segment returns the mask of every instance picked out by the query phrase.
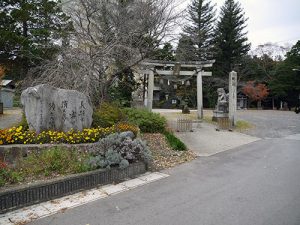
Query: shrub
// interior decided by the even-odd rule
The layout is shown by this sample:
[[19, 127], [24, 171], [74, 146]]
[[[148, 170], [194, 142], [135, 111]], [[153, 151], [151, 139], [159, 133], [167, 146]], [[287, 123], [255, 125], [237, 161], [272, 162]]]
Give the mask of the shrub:
[[186, 151], [187, 149], [186, 145], [172, 133], [168, 131], [165, 131], [164, 134], [166, 138], [167, 142], [168, 142], [172, 149], [179, 151]]
[[32, 153], [27, 157], [20, 160], [19, 166], [19, 170], [26, 176], [35, 176], [39, 175], [48, 176], [55, 175], [60, 174], [58, 175], [77, 173], [88, 171], [88, 167], [84, 163], [88, 156], [87, 154], [76, 151], [72, 149], [68, 149], [59, 147], [55, 147], [38, 153]]
[[96, 150], [92, 154], [94, 155], [87, 160], [87, 164], [91, 169], [100, 168], [109, 168], [112, 166], [118, 166], [121, 168], [126, 168], [130, 163], [141, 160], [147, 162], [151, 162], [151, 152], [147, 146], [142, 140], [138, 139], [132, 140], [132, 136], [129, 132], [119, 134], [118, 133], [109, 135], [109, 136], [100, 140]]
[[29, 127], [26, 117], [24, 113], [22, 113], [22, 118], [20, 123], [19, 124], [19, 128], [21, 125], [24, 130], [28, 130], [29, 128]]
[[93, 116], [93, 121], [92, 126], [95, 127], [108, 127], [112, 126], [117, 123], [124, 120], [124, 116], [122, 112], [119, 107], [115, 104], [105, 102], [101, 104], [99, 108], [94, 111]]
[[101, 128], [101, 127], [89, 129], [85, 129], [82, 131], [76, 131], [72, 130], [68, 132], [50, 131], [44, 131], [39, 134], [37, 134], [33, 131], [26, 130], [22, 126], [18, 127], [14, 127], [9, 129], [4, 130], [0, 130], [0, 145], [15, 144], [38, 144], [53, 143], [57, 144], [62, 143], [74, 144], [83, 143], [92, 143], [96, 142], [101, 138], [105, 137], [110, 134], [117, 132], [132, 131], [136, 136], [139, 130], [136, 126], [124, 123], [120, 123], [108, 128]]
[[166, 119], [158, 114], [159, 113], [153, 113], [146, 110], [137, 109], [131, 108], [127, 108], [123, 110], [123, 111], [127, 118], [127, 121], [138, 126], [142, 132], [147, 133], [156, 133], [163, 132], [165, 129], [166, 123]]
[[0, 187], [5, 185], [7, 183], [15, 183], [21, 181], [23, 179], [21, 175], [17, 172], [14, 171], [10, 168], [8, 166], [5, 162], [0, 161]]

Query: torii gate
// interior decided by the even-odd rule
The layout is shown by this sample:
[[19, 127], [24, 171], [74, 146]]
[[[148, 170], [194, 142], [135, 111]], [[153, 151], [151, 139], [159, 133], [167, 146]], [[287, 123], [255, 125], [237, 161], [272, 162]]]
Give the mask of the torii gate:
[[[203, 119], [203, 100], [202, 77], [205, 76], [212, 76], [212, 72], [205, 72], [202, 68], [208, 68], [212, 67], [215, 60], [203, 61], [181, 62], [175, 62], [155, 60], [146, 60], [139, 64], [142, 69], [142, 74], [148, 74], [148, 85], [147, 106], [148, 110], [152, 112], [153, 101], [154, 81], [154, 77], [155, 73], [160, 75], [177, 76], [190, 76], [197, 75], [197, 114], [199, 119]], [[172, 67], [174, 70], [157, 70], [156, 67]], [[194, 71], [185, 71], [180, 69], [185, 68], [194, 69]]]

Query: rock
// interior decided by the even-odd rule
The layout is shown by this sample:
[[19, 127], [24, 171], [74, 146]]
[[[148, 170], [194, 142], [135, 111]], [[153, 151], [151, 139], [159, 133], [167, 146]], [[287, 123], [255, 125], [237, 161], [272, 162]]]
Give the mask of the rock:
[[85, 128], [91, 128], [93, 110], [90, 101], [84, 94], [74, 90], [68, 90], [56, 88], [45, 84], [44, 84], [28, 88], [22, 92], [21, 101], [30, 130], [34, 130], [39, 133], [46, 130], [62, 131], [66, 132], [72, 129], [81, 131]]
[[128, 131], [120, 133], [120, 135], [121, 139], [130, 138], [130, 139], [134, 139], [135, 137], [134, 133], [131, 131]]

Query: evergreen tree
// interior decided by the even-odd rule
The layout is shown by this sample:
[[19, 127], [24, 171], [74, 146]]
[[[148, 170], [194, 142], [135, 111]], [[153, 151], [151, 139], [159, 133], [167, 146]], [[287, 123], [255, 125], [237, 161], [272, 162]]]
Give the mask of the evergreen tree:
[[173, 53], [173, 47], [170, 43], [166, 43], [163, 47], [164, 48], [159, 48], [155, 50], [152, 57], [151, 58], [155, 60], [173, 61], [175, 61], [175, 57]]
[[197, 53], [196, 55], [197, 50], [193, 43], [192, 39], [188, 36], [184, 35], [182, 35], [179, 41], [176, 51], [176, 60], [181, 61], [196, 61], [197, 59]]
[[246, 19], [242, 8], [239, 2], [235, 2], [235, 0], [226, 0], [223, 6], [221, 7], [220, 18], [216, 26], [214, 42], [215, 46], [215, 56], [216, 62], [214, 68], [215, 75], [224, 77], [227, 77], [229, 72], [234, 68], [236, 64], [239, 64], [243, 56], [245, 56], [250, 49], [250, 45], [246, 36], [247, 32], [245, 32], [246, 25], [247, 19]]
[[37, 65], [46, 59], [51, 59], [57, 52], [60, 41], [64, 44], [68, 33], [72, 28], [69, 18], [62, 11], [59, 5], [61, 1], [49, 0], [3, 0], [0, 4], [0, 13], [1, 17], [0, 22], [0, 59], [7, 67], [11, 75], [14, 72], [25, 75], [29, 68]]
[[212, 3], [208, 0], [193, 0], [191, 4], [189, 5], [188, 10], [188, 19], [190, 23], [183, 28], [183, 32], [191, 39], [193, 44], [196, 48], [196, 54], [197, 60], [206, 60], [212, 57], [212, 46], [213, 28], [213, 24], [215, 20], [215, 12], [216, 14], [215, 5], [210, 4]]

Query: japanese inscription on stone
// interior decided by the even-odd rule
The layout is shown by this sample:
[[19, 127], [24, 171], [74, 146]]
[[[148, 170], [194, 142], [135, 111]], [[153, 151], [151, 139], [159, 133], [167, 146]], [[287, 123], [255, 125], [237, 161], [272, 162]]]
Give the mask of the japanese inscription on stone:
[[60, 89], [47, 85], [40, 85], [29, 88], [22, 92], [21, 99], [30, 129], [40, 132], [45, 130], [68, 131], [71, 129], [80, 130], [90, 127], [92, 122], [92, 114], [93, 112], [92, 107], [87, 97], [83, 94], [77, 91]]

